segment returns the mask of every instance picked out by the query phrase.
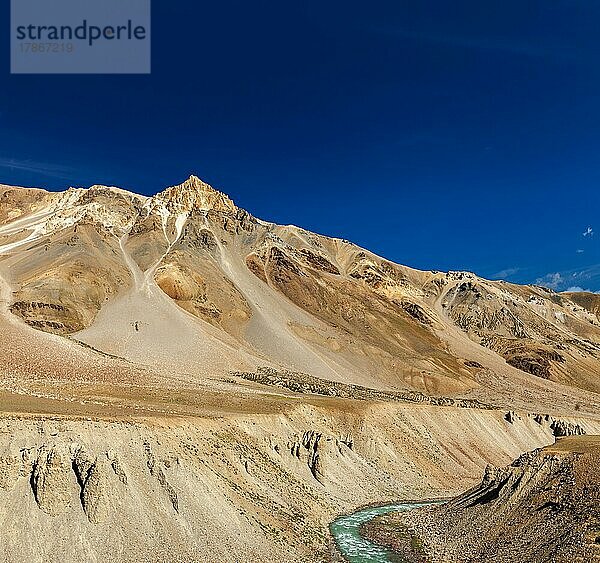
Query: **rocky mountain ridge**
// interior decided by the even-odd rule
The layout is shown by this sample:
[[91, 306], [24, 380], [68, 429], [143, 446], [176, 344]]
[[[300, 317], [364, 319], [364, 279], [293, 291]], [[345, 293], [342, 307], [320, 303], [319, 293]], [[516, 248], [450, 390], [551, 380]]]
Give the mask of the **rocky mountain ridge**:
[[600, 397], [597, 390], [599, 325], [592, 301], [539, 288], [487, 281], [467, 272], [426, 272], [395, 264], [349, 242], [259, 220], [196, 177], [149, 198], [106, 186], [57, 192], [0, 186], [0, 429], [0, 560], [55, 561], [84, 560], [135, 561], [165, 558], [189, 561], [321, 561], [329, 557], [328, 523], [337, 515], [363, 504], [454, 495], [474, 484], [488, 462], [501, 467], [524, 451], [550, 444], [557, 435], [600, 432]]
[[[238, 366], [252, 370], [262, 365], [305, 372], [321, 378], [379, 388], [462, 394], [478, 389], [481, 369], [503, 376], [520, 371], [540, 378], [595, 391], [600, 389], [595, 367], [600, 351], [600, 326], [594, 310], [583, 307], [587, 302], [569, 294], [556, 294], [544, 288], [488, 281], [466, 272], [423, 272], [389, 262], [344, 240], [318, 235], [293, 226], [281, 226], [259, 220], [237, 206], [225, 195], [194, 176], [149, 198], [102, 185], [56, 193], [33, 189], [0, 187], [0, 270], [14, 288], [9, 310], [36, 329], [74, 337], [99, 350], [137, 362], [142, 356], [142, 349], [157, 328], [157, 316], [169, 318], [173, 327], [186, 325], [200, 347], [214, 351], [197, 357], [209, 370], [222, 370], [218, 356], [236, 357]], [[181, 353], [165, 342], [160, 356], [182, 370]]]

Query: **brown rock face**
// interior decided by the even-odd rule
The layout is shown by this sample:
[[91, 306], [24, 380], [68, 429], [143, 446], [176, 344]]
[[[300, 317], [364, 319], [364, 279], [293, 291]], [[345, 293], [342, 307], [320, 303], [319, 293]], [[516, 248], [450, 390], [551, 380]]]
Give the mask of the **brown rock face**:
[[51, 515], [59, 514], [67, 511], [71, 506], [74, 478], [71, 467], [70, 459], [67, 453], [55, 447], [50, 448], [42, 447], [39, 452], [33, 467], [33, 472], [31, 481], [36, 501], [41, 509]]
[[189, 212], [193, 210], [212, 210], [216, 212], [229, 213], [235, 213], [237, 208], [231, 199], [221, 192], [215, 189], [196, 176], [192, 176], [181, 184], [168, 188], [150, 200], [148, 207], [151, 209], [155, 206], [162, 204], [170, 211], [176, 213]]
[[97, 524], [105, 521], [109, 513], [110, 507], [110, 485], [111, 469], [107, 459], [102, 457], [95, 461], [88, 471], [86, 477], [81, 495], [83, 508], [90, 522]]
[[[393, 545], [406, 530], [420, 538], [426, 558], [436, 561], [491, 562], [506, 563], [552, 561], [564, 563], [578, 561], [597, 561], [600, 557], [597, 539], [600, 535], [600, 437], [573, 436], [559, 440], [555, 445], [523, 455], [506, 468], [488, 466], [479, 485], [441, 506], [430, 507], [385, 519], [387, 525], [395, 525], [399, 535], [385, 534], [384, 541]], [[375, 522], [369, 528], [369, 535], [382, 539], [382, 531]]]
[[201, 297], [205, 297], [205, 285], [204, 281], [199, 275], [180, 265], [176, 264], [171, 264], [161, 267], [158, 271], [155, 278], [158, 285], [168, 296], [177, 301], [190, 301]]
[[83, 447], [75, 443], [42, 447], [34, 451], [24, 451], [22, 456], [5, 456], [0, 459], [0, 488], [10, 491], [20, 477], [29, 478], [34, 497], [40, 509], [52, 516], [71, 512], [77, 509], [78, 503], [75, 499], [79, 498], [83, 511], [91, 523], [96, 524], [104, 522], [114, 511], [114, 499], [120, 495], [119, 489], [127, 485], [127, 475], [116, 453], [110, 451], [94, 456]]

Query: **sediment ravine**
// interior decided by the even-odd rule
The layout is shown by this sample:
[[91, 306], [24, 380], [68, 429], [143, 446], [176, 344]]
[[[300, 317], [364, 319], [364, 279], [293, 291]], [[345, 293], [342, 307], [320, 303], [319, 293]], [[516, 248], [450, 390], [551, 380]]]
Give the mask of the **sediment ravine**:
[[156, 560], [156, 554], [168, 554], [173, 560], [236, 561], [325, 559], [332, 548], [327, 526], [335, 515], [368, 503], [452, 495], [476, 481], [487, 463], [505, 464], [521, 452], [554, 441], [549, 426], [525, 416], [510, 424], [502, 411], [382, 404], [346, 401], [324, 410], [302, 404], [287, 413], [208, 419], [158, 419], [124, 422], [27, 418], [4, 418], [0, 423], [0, 522], [4, 530], [0, 558], [13, 560], [46, 561], [93, 559], [119, 561]]

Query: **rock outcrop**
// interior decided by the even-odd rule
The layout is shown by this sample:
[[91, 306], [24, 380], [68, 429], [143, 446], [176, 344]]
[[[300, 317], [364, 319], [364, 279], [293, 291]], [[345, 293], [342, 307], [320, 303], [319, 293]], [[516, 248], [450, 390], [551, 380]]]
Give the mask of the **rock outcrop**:
[[541, 425], [547, 425], [550, 429], [555, 438], [560, 438], [562, 437], [582, 435], [586, 434], [585, 429], [578, 423], [555, 418], [549, 415], [533, 414], [532, 416], [537, 423]]
[[560, 563], [600, 561], [600, 436], [574, 436], [561, 439], [553, 446], [523, 454], [506, 468], [488, 466], [479, 485], [443, 505], [425, 508], [375, 521], [366, 530], [370, 537], [400, 549], [403, 537], [419, 537], [420, 550], [427, 560], [442, 561], [517, 563], [551, 561]]
[[75, 482], [69, 453], [63, 448], [55, 446], [49, 447], [44, 446], [38, 451], [37, 458], [33, 464], [31, 482], [36, 501], [41, 509], [52, 515], [59, 514], [67, 511], [71, 507], [73, 486]]
[[91, 523], [98, 524], [105, 521], [109, 517], [112, 503], [111, 499], [116, 488], [127, 484], [127, 477], [115, 453], [111, 451], [92, 456], [86, 448], [75, 442], [69, 444], [63, 442], [51, 445], [43, 445], [36, 449], [23, 449], [19, 455], [7, 455], [0, 458], [0, 489], [11, 491], [20, 478], [28, 479], [32, 493], [39, 508], [50, 516], [55, 516], [71, 512], [79, 501], [84, 512]]
[[168, 498], [175, 512], [179, 512], [179, 501], [177, 493], [173, 486], [168, 481], [165, 472], [165, 468], [169, 468], [170, 462], [157, 460], [154, 454], [151, 446], [149, 442], [144, 442], [144, 448], [147, 460], [147, 466], [151, 475], [156, 478], [159, 484]]
[[105, 521], [109, 515], [111, 508], [111, 495], [117, 484], [116, 476], [121, 484], [127, 484], [126, 476], [119, 464], [115, 454], [107, 452], [92, 458], [85, 448], [74, 446], [76, 452], [73, 462], [73, 466], [81, 489], [80, 496], [83, 509], [90, 522], [97, 524]]

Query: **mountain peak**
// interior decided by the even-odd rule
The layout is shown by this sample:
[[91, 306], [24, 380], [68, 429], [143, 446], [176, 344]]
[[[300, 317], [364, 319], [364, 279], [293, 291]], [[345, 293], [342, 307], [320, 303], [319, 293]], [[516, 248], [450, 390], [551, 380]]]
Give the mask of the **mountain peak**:
[[237, 208], [232, 200], [225, 194], [217, 190], [202, 180], [198, 176], [192, 175], [182, 183], [174, 186], [169, 187], [157, 194], [151, 199], [150, 206], [154, 207], [158, 205], [166, 208], [169, 212], [184, 213], [189, 213], [192, 209], [203, 210], [213, 210], [223, 212], [232, 212], [237, 210]]

